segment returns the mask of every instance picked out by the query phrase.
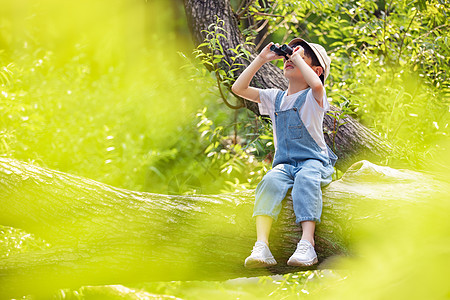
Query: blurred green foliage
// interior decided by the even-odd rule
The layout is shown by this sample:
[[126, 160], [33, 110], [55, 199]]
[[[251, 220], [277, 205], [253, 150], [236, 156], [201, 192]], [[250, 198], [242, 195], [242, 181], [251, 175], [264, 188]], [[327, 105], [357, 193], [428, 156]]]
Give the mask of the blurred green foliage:
[[[173, 5], [160, 0], [147, 3], [141, 1], [109, 3], [101, 1], [93, 5], [86, 1], [63, 5], [64, 9], [60, 10], [60, 2], [47, 0], [24, 9], [19, 3], [4, 2], [2, 13], [0, 37], [0, 77], [2, 85], [0, 99], [0, 155], [24, 160], [128, 189], [171, 194], [210, 193], [253, 188], [269, 164], [258, 160], [253, 146], [238, 144], [235, 137], [232, 144], [230, 134], [238, 136], [240, 142], [248, 139], [247, 135], [256, 140], [258, 128], [250, 128], [257, 120], [246, 112], [238, 115], [221, 107], [220, 94], [214, 78], [193, 60], [177, 53], [193, 46], [169, 25], [175, 16]], [[205, 106], [212, 112], [213, 120], [198, 129], [197, 125], [206, 114]], [[220, 124], [214, 135], [207, 135], [204, 126], [216, 126]], [[255, 171], [247, 172], [246, 164], [257, 165]], [[218, 151], [216, 156], [207, 155], [210, 150]], [[127, 10], [120, 9], [125, 5]]]
[[[313, 270], [282, 275], [266, 276], [250, 278], [238, 278], [222, 282], [212, 281], [191, 281], [179, 282], [181, 281], [144, 283], [132, 288], [126, 288], [122, 287], [121, 290], [129, 291], [133, 291], [132, 295], [141, 295], [144, 297], [136, 298], [129, 297], [125, 299], [145, 299], [142, 291], [158, 295], [172, 295], [180, 299], [245, 299], [249, 300], [256, 299], [300, 299], [304, 297], [311, 296], [318, 292], [326, 286], [344, 279], [344, 271], [338, 272], [330, 270]], [[76, 291], [70, 290], [63, 290], [54, 297], [59, 300], [80, 299], [93, 299], [92, 294], [91, 287], [84, 287]], [[126, 298], [126, 293], [121, 293], [112, 286], [103, 286], [96, 289], [98, 294], [103, 295], [110, 293], [118, 298], [121, 296]], [[113, 296], [109, 299], [116, 299]]]

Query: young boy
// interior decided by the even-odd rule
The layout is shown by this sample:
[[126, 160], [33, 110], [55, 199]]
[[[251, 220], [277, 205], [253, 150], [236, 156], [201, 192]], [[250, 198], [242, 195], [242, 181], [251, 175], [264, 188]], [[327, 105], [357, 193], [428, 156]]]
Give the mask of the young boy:
[[[258, 103], [261, 114], [269, 114], [273, 124], [275, 151], [273, 167], [263, 178], [256, 190], [256, 198], [253, 215], [256, 219], [257, 239], [251, 254], [245, 261], [245, 266], [250, 268], [271, 266], [277, 264], [269, 249], [269, 234], [273, 220], [276, 220], [281, 209], [281, 203], [289, 189], [292, 188], [293, 206], [297, 222], [302, 224], [302, 236], [295, 251], [286, 264], [294, 266], [309, 266], [318, 262], [314, 247], [314, 239], [315, 223], [320, 221], [322, 209], [322, 196], [321, 187], [330, 183], [336, 156], [326, 145], [323, 135], [323, 117], [329, 106], [323, 84], [329, 73], [331, 61], [323, 47], [317, 44], [309, 43], [297, 37], [288, 44], [295, 51], [286, 59], [269, 50], [272, 43], [267, 45], [250, 65], [245, 69], [232, 86], [232, 91], [239, 96]], [[248, 86], [255, 74], [263, 64], [279, 58], [284, 58], [284, 76], [290, 81], [287, 91], [272, 89], [259, 89]]]

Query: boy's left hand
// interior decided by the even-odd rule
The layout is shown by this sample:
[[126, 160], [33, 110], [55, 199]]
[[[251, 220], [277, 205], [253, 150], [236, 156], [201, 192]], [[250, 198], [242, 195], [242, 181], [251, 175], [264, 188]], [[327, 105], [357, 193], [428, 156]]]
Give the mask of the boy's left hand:
[[295, 57], [300, 56], [303, 60], [304, 58], [304, 48], [300, 46], [298, 46], [293, 49], [293, 53], [290, 57], [290, 58], [292, 61]]

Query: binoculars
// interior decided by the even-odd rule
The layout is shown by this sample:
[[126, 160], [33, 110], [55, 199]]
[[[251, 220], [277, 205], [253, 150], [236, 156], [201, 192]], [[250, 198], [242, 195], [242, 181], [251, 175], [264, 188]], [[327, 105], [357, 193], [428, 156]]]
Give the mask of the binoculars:
[[287, 59], [285, 60], [290, 59], [286, 56], [288, 55], [292, 55], [293, 51], [293, 49], [289, 46], [285, 44], [279, 47], [277, 47], [274, 43], [272, 46], [271, 44], [270, 50], [274, 52], [278, 55], [281, 56], [283, 56]]

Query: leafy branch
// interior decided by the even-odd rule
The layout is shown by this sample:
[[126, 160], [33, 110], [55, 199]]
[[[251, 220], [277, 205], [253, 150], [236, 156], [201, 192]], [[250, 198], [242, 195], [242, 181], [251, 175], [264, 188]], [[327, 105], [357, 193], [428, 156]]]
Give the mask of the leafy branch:
[[[245, 107], [244, 101], [239, 98], [238, 104], [234, 105], [229, 102], [222, 88], [222, 85], [231, 86], [235, 80], [235, 72], [238, 71], [243, 64], [238, 62], [241, 59], [249, 59], [251, 53], [245, 49], [244, 45], [240, 45], [235, 48], [226, 49], [233, 54], [230, 58], [232, 63], [228, 62], [225, 58], [225, 51], [220, 41], [221, 38], [226, 39], [224, 33], [228, 33], [224, 28], [224, 21], [217, 17], [216, 18], [216, 23], [210, 24], [207, 30], [203, 30], [206, 34], [204, 42], [197, 46], [197, 49], [193, 51], [199, 61], [214, 73], [221, 98], [228, 107], [234, 109]], [[247, 45], [254, 45], [248, 39], [244, 44]]]
[[342, 95], [340, 95], [344, 100], [344, 101], [339, 103], [338, 106], [341, 110], [332, 111], [328, 111], [327, 115], [333, 118], [333, 130], [327, 133], [332, 135], [332, 141], [333, 151], [337, 152], [335, 139], [340, 127], [348, 123], [349, 122], [344, 120], [351, 114], [354, 114], [354, 106], [349, 99], [348, 99]]

